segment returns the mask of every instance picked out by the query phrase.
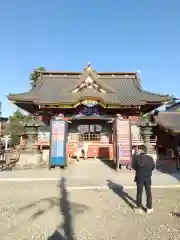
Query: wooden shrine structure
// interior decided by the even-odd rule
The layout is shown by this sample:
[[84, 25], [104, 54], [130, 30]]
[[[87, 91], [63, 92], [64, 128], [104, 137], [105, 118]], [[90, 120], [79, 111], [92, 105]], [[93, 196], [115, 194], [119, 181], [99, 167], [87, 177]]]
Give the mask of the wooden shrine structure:
[[[49, 139], [48, 131], [51, 118], [56, 116], [60, 116], [68, 121], [68, 152], [73, 152], [77, 143], [82, 144], [84, 141], [88, 143], [88, 157], [94, 157], [108, 159], [117, 159], [120, 153], [124, 164], [131, 162], [131, 151], [132, 147], [144, 144], [144, 140], [141, 138], [139, 123], [139, 116], [155, 109], [171, 99], [168, 95], [157, 94], [144, 90], [141, 85], [139, 73], [135, 72], [98, 72], [94, 70], [90, 64], [81, 72], [56, 72], [48, 71], [42, 72], [34, 87], [28, 92], [16, 94], [9, 94], [8, 99], [21, 108], [34, 115], [38, 115], [38, 119], [45, 124], [39, 133], [38, 145], [49, 145]], [[146, 137], [146, 145], [149, 140]]]

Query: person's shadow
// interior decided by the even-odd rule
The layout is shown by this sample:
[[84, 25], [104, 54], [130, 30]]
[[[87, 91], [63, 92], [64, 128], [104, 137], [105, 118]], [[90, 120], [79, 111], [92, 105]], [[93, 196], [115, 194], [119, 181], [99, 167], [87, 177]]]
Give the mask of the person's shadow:
[[123, 186], [120, 185], [111, 181], [112, 180], [107, 180], [107, 184], [109, 188], [110, 189], [122, 199], [133, 211], [136, 207], [136, 201], [127, 193], [123, 190]]
[[[31, 215], [31, 220], [36, 220], [37, 218], [42, 216], [53, 208], [57, 206], [59, 207], [60, 214], [62, 215], [63, 219], [63, 223], [56, 227], [56, 229], [52, 235], [47, 238], [47, 240], [75, 240], [75, 236], [73, 223], [73, 219], [75, 216], [83, 213], [90, 209], [86, 205], [69, 201], [68, 192], [66, 185], [66, 180], [63, 176], [60, 181], [60, 198], [58, 197], [50, 197], [41, 199], [30, 204], [20, 208], [17, 213], [23, 213], [29, 209], [33, 209], [35, 206], [37, 209], [33, 215]], [[39, 208], [39, 204], [41, 204], [42, 203], [47, 203], [47, 206], [43, 208]], [[49, 220], [48, 218], [47, 221]]]
[[[68, 199], [68, 193], [66, 189], [65, 178], [62, 178], [60, 182], [60, 194], [62, 197], [60, 201], [60, 211], [64, 217], [64, 221], [63, 226], [59, 226], [55, 232], [46, 240], [60, 240], [65, 239], [72, 240], [76, 239], [74, 237], [73, 224], [71, 210], [71, 205]], [[58, 228], [64, 230], [64, 237], [58, 230]]]

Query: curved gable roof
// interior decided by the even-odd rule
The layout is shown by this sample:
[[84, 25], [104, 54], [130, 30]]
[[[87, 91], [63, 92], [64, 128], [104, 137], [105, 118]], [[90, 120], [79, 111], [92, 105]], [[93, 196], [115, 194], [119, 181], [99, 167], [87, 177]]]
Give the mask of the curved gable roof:
[[[49, 72], [43, 72], [41, 78], [37, 82], [37, 86], [28, 92], [17, 94], [10, 94], [8, 97], [10, 100], [15, 101], [35, 102], [37, 104], [48, 103], [46, 104], [55, 103], [72, 103], [79, 98], [86, 97], [92, 97], [101, 96], [101, 97], [105, 103], [114, 103], [122, 105], [142, 105], [153, 102], [158, 103], [170, 100], [170, 96], [166, 95], [157, 94], [145, 91], [142, 89], [140, 81], [136, 73], [123, 73], [119, 72], [109, 73], [101, 72], [97, 73], [97, 72], [89, 66], [82, 73], [62, 72], [57, 73]], [[102, 88], [107, 90], [106, 93], [95, 92], [93, 88], [88, 90], [84, 89], [81, 91], [72, 94], [73, 89], [77, 88], [89, 75], [94, 81]]]

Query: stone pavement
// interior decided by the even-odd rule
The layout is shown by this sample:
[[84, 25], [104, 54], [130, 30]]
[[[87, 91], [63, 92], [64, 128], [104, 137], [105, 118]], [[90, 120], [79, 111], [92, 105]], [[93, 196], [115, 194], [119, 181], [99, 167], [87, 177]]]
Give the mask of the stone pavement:
[[131, 207], [134, 206], [135, 189], [126, 190], [126, 193], [119, 190], [118, 188], [106, 190], [80, 190], [66, 191], [66, 181], [61, 181], [61, 186], [55, 182], [51, 181], [49, 182], [25, 182], [21, 183], [13, 182], [0, 182], [1, 193], [0, 198], [0, 239], [5, 240], [59, 240], [63, 239], [76, 240], [124, 240], [128, 239], [145, 240], [176, 240], [180, 239], [180, 220], [179, 216], [180, 208], [180, 189], [153, 189], [153, 196], [154, 214], [150, 215], [144, 213], [141, 215], [136, 214]]
[[[131, 187], [135, 186], [134, 183], [134, 172], [132, 171], [124, 170], [117, 172], [99, 160], [89, 160], [87, 161], [82, 161], [82, 162], [69, 165], [67, 169], [65, 170], [57, 168], [50, 171], [47, 169], [18, 170], [16, 170], [9, 172], [0, 172], [0, 181], [44, 181], [59, 181], [62, 177], [66, 178], [68, 187], [93, 187], [91, 188], [98, 186], [102, 188], [107, 188], [107, 179], [126, 187]], [[180, 186], [179, 182], [180, 180], [180, 173], [177, 173], [176, 170], [166, 173], [157, 170], [153, 172], [153, 178], [152, 178], [154, 186]]]

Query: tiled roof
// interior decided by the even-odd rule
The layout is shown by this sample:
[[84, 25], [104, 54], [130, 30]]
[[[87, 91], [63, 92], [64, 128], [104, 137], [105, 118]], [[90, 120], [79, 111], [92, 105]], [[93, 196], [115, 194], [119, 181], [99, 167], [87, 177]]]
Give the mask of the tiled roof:
[[[164, 102], [170, 99], [168, 95], [157, 94], [145, 91], [142, 88], [137, 73], [97, 73], [93, 68], [88, 72], [86, 68], [83, 73], [69, 73], [71, 72], [63, 73], [44, 72], [42, 75], [42, 78], [38, 80], [36, 87], [26, 93], [16, 94], [11, 94], [7, 97], [13, 101], [31, 101], [37, 104], [73, 103], [77, 101], [82, 98], [91, 97], [100, 98], [106, 103], [112, 104], [129, 105], [142, 105], [153, 102], [158, 103]], [[101, 92], [97, 92], [94, 88], [86, 88], [81, 91], [72, 93], [72, 91], [78, 87], [78, 86], [89, 76], [95, 81], [97, 85], [107, 91], [105, 93]]]
[[166, 107], [166, 111], [169, 112], [175, 112], [180, 109], [180, 101], [176, 102], [175, 103], [171, 105]]
[[180, 133], [180, 112], [160, 112], [159, 114], [154, 117], [157, 124], [158, 124], [164, 128], [171, 131], [176, 133]]

